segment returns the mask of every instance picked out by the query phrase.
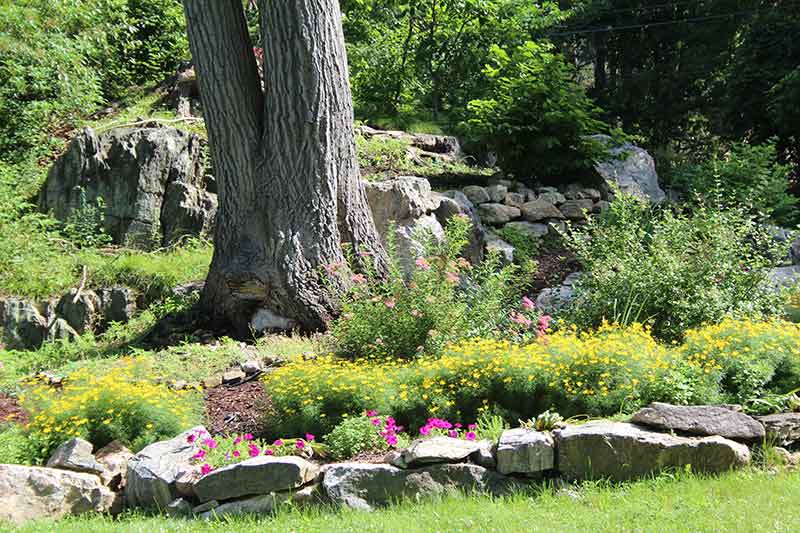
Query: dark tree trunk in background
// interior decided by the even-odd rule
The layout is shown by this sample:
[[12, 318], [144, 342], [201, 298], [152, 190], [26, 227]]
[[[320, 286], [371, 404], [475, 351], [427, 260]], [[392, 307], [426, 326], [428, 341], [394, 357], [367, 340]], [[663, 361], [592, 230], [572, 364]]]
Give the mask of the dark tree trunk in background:
[[265, 94], [261, 91], [241, 0], [184, 0], [190, 44], [199, 80], [210, 144], [217, 174], [220, 207], [217, 222], [214, 254], [202, 301], [212, 317], [242, 335], [248, 334], [253, 317], [258, 315], [260, 325], [283, 329], [319, 330], [336, 310], [339, 287], [324, 282], [320, 275], [323, 266], [344, 260], [341, 242], [352, 242], [356, 249], [365, 250], [379, 269], [385, 268], [385, 258], [360, 179], [355, 152], [352, 103], [338, 0], [263, 0], [259, 2], [264, 37]]

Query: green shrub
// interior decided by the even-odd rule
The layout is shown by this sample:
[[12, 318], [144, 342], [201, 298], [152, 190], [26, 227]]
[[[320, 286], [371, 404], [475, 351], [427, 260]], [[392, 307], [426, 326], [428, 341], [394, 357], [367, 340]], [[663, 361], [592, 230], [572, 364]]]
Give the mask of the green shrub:
[[497, 231], [499, 237], [514, 247], [514, 263], [521, 265], [526, 265], [538, 255], [543, 241], [539, 238], [533, 238], [530, 234], [510, 226], [506, 225]]
[[380, 433], [381, 427], [374, 425], [371, 418], [364, 416], [346, 418], [339, 424], [326, 436], [325, 440], [332, 458], [336, 460], [350, 459], [364, 452], [374, 452], [387, 450], [388, 445]]
[[604, 320], [618, 323], [651, 322], [655, 336], [665, 340], [680, 339], [686, 330], [708, 323], [719, 322], [728, 315], [763, 317], [780, 315], [783, 299], [769, 287], [767, 273], [775, 258], [785, 256], [765, 229], [739, 210], [718, 210], [700, 206], [690, 214], [649, 207], [644, 201], [620, 194], [607, 212], [571, 234], [569, 241], [584, 269], [584, 274], [576, 284], [576, 298], [566, 317], [567, 321], [588, 328], [599, 326]]
[[609, 131], [608, 126], [598, 119], [600, 113], [582, 89], [571, 79], [569, 69], [562, 56], [555, 52], [552, 44], [528, 41], [510, 54], [498, 46], [492, 46], [489, 52], [492, 63], [484, 69], [489, 89], [487, 97], [470, 102], [465, 126], [469, 136], [498, 154], [501, 166], [521, 178], [533, 178], [543, 181], [563, 180], [572, 176], [580, 177], [604, 151], [603, 147], [586, 136]]
[[29, 442], [23, 431], [18, 425], [12, 424], [0, 425], [0, 464], [28, 464], [30, 460], [29, 457]]
[[170, 438], [199, 422], [199, 398], [191, 391], [172, 391], [166, 385], [153, 383], [136, 365], [132, 358], [124, 365], [118, 365], [112, 371], [96, 378], [87, 368], [66, 376], [64, 387], [56, 391], [45, 383], [34, 382], [26, 394], [20, 397], [20, 404], [30, 413], [31, 421], [26, 430], [35, 462], [42, 463], [48, 459], [53, 450], [63, 442], [74, 437], [85, 438], [97, 448], [104, 446], [114, 440], [119, 440], [136, 451], [153, 442]]
[[798, 202], [797, 198], [789, 194], [791, 167], [778, 162], [775, 141], [761, 145], [751, 145], [744, 143], [733, 143], [723, 154], [715, 154], [702, 162], [686, 165], [676, 170], [672, 177], [672, 185], [684, 191], [692, 197], [699, 198], [705, 201], [721, 201], [733, 206], [744, 206], [753, 214], [762, 219], [770, 218], [781, 224], [792, 225], [798, 221], [794, 210]]
[[[444, 241], [439, 245], [428, 239], [426, 253], [415, 259], [410, 279], [406, 279], [395, 258], [388, 280], [358, 274], [350, 277], [355, 286], [344, 298], [341, 317], [330, 324], [330, 331], [337, 353], [350, 357], [388, 357], [411, 358], [424, 354], [435, 354], [446, 344], [464, 338], [492, 334], [511, 325], [508, 309], [514, 305], [523, 287], [515, 283], [521, 269], [510, 265], [497, 271], [498, 261], [495, 256], [477, 267], [457, 256], [467, 242], [471, 222], [464, 217], [454, 217], [448, 225]], [[333, 275], [348, 276], [344, 265], [331, 265], [328, 269]]]

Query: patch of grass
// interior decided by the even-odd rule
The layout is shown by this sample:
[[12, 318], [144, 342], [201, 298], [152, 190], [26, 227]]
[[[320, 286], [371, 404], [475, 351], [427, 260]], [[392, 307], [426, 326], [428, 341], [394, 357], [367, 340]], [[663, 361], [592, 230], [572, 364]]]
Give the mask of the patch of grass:
[[[209, 532], [250, 531], [401, 531], [406, 532], [473, 531], [572, 531], [581, 532], [658, 531], [662, 532], [683, 531], [796, 531], [800, 526], [800, 513], [795, 502], [800, 495], [800, 473], [771, 474], [761, 471], [748, 470], [711, 478], [683, 474], [662, 476], [651, 480], [616, 486], [605, 483], [589, 483], [564, 490], [547, 487], [535, 492], [506, 498], [472, 497], [453, 495], [420, 503], [407, 502], [372, 513], [349, 510], [284, 508], [274, 517], [237, 518], [202, 523], [202, 529]], [[46, 521], [28, 524], [20, 528], [20, 532], [58, 531], [66, 533], [163, 531], [168, 532], [193, 532], [201, 526], [198, 522], [132, 513], [123, 515], [118, 519], [93, 516], [69, 519], [55, 523]]]

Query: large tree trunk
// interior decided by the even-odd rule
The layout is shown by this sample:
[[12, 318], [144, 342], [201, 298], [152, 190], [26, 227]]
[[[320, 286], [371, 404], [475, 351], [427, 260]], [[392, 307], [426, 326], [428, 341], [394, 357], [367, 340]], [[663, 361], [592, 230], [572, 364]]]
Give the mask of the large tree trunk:
[[215, 251], [202, 302], [212, 315], [242, 335], [252, 328], [321, 330], [336, 308], [341, 287], [324, 281], [321, 275], [323, 266], [344, 260], [341, 242], [352, 242], [380, 269], [385, 266], [385, 258], [359, 176], [354, 144], [353, 111], [338, 0], [262, 0], [260, 4], [264, 42], [265, 94], [261, 93], [252, 47], [248, 37], [241, 0], [184, 0], [192, 51], [196, 65], [218, 182], [220, 206], [215, 237]]

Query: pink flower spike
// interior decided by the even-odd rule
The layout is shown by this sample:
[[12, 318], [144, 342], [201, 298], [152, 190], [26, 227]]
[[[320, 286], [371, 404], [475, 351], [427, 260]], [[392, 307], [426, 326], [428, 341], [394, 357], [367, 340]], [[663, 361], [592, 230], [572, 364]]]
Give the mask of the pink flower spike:
[[526, 296], [525, 295], [522, 299], [522, 303], [523, 307], [527, 310], [532, 310], [535, 308], [535, 304], [531, 299]]
[[360, 284], [366, 283], [367, 280], [365, 276], [361, 274], [356, 274], [351, 277], [351, 281], [355, 283]]
[[416, 259], [415, 264], [422, 270], [426, 271], [430, 270], [431, 266], [430, 265], [426, 259], [422, 257]]
[[469, 441], [473, 441], [476, 440], [476, 436], [475, 432], [470, 431], [465, 434], [465, 439]]
[[523, 326], [524, 327], [531, 327], [532, 321], [520, 313], [514, 312], [511, 315], [511, 321]]
[[312, 434], [308, 433], [305, 436], [305, 440], [308, 442], [314, 442], [315, 438], [316, 437]]
[[366, 416], [369, 418], [373, 418], [378, 415], [378, 412], [375, 410], [369, 410], [366, 412]]
[[205, 476], [206, 475], [208, 475], [212, 470], [213, 472], [213, 467], [206, 463], [207, 464], [202, 465], [201, 470], [201, 474]]
[[281, 439], [278, 439], [274, 441], [273, 445], [276, 447], [281, 447], [285, 444], [284, 443]]
[[301, 439], [297, 439], [295, 445], [297, 449], [301, 449], [301, 450], [305, 448], [305, 442]]

